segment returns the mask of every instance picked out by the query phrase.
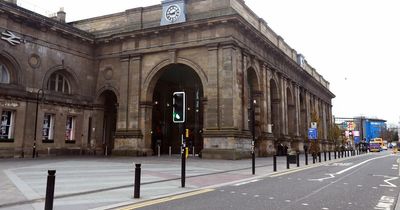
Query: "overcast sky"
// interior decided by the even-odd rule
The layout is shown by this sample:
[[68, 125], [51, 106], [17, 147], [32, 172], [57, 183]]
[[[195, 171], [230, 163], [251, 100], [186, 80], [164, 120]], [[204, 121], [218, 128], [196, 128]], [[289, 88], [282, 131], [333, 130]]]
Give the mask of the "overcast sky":
[[[400, 0], [246, 0], [246, 4], [260, 17], [264, 19], [275, 32], [284, 38], [287, 43], [299, 53], [303, 54], [308, 62], [312, 66], [331, 83], [330, 89], [337, 96], [333, 101], [333, 112], [336, 117], [351, 117], [363, 115], [369, 117], [377, 117], [397, 124], [400, 120], [399, 98], [400, 44]], [[142, 7], [161, 3], [161, 0], [124, 0], [102, 1], [68, 0], [18, 0], [19, 5], [43, 14], [57, 12], [62, 6], [67, 14], [67, 22], [119, 12], [136, 7]]]

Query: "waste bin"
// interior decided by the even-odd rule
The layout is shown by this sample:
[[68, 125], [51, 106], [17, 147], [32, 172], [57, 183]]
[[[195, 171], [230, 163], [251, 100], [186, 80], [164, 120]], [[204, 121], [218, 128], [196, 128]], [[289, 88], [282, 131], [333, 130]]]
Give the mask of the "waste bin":
[[297, 162], [297, 156], [295, 155], [290, 154], [289, 157], [289, 163], [294, 164], [298, 163]]

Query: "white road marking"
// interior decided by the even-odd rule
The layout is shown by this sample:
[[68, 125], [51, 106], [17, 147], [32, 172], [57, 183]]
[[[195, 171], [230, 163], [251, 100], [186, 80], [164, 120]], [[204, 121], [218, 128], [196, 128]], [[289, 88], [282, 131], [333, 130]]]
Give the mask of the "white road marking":
[[388, 184], [386, 185], [382, 185], [382, 184], [379, 186], [388, 187], [392, 187], [396, 188], [397, 186], [394, 184], [393, 184], [389, 182], [397, 179], [400, 177], [394, 177], [382, 175], [372, 175], [374, 176], [388, 178], [383, 181]]
[[308, 179], [308, 181], [317, 181], [321, 182], [325, 180], [334, 178], [335, 176], [332, 174], [325, 174], [330, 176], [322, 178], [316, 179]]
[[379, 189], [376, 187], [371, 187], [374, 189]]
[[260, 181], [260, 179], [256, 179], [254, 180], [248, 181], [235, 184], [234, 186], [239, 186], [247, 184], [252, 183], [259, 181]]
[[353, 164], [352, 162], [342, 163], [343, 162], [339, 162], [335, 163], [332, 163], [326, 166], [349, 166]]
[[325, 207], [323, 208], [321, 209], [323, 210], [328, 210], [330, 209]]
[[285, 200], [285, 202], [289, 203], [290, 202], [292, 201], [290, 200]]
[[259, 197], [259, 195], [254, 195], [254, 197]]
[[242, 195], [247, 195], [247, 193], [242, 193]]
[[357, 187], [362, 187], [362, 185], [357, 185]]
[[348, 183], [343, 183], [344, 185], [348, 185]]
[[348, 171], [361, 165], [376, 159], [379, 159], [391, 156], [389, 155], [384, 155], [386, 156], [381, 156], [369, 159], [357, 164], [347, 168], [343, 170], [336, 173], [336, 175], [339, 175]]
[[304, 206], [308, 206], [310, 204], [304, 203], [301, 204]]
[[229, 193], [234, 194], [235, 194], [235, 191], [232, 191]]
[[379, 201], [379, 202], [374, 208], [374, 209], [381, 210], [388, 210], [392, 209], [392, 205], [394, 205], [395, 198], [390, 196], [382, 196]]
[[275, 198], [273, 197], [269, 197], [270, 200], [273, 200]]

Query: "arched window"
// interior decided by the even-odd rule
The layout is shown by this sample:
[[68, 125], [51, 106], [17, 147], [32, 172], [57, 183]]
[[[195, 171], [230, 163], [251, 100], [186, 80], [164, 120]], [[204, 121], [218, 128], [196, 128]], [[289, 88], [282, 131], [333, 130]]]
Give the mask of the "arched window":
[[8, 70], [5, 65], [4, 65], [0, 63], [0, 83], [7, 84], [11, 83], [10, 82], [10, 75]]
[[69, 94], [70, 92], [70, 87], [69, 82], [65, 76], [59, 73], [55, 73], [53, 74], [52, 74], [48, 81], [47, 85], [47, 89], [51, 91], [54, 91]]

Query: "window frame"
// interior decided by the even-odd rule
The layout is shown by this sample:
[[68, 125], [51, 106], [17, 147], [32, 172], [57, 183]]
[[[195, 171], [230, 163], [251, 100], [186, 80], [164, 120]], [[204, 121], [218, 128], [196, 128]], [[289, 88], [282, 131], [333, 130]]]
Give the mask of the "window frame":
[[51, 74], [47, 82], [47, 89], [50, 91], [66, 94], [70, 94], [71, 92], [71, 87], [70, 82], [66, 75], [59, 72], [54, 72], [56, 73]]
[[[10, 71], [4, 63], [0, 63], [0, 84], [10, 84], [11, 82], [11, 78]], [[7, 77], [3, 82], [3, 74], [5, 72]]]
[[[55, 114], [49, 113], [45, 113], [44, 116], [42, 126], [42, 141], [54, 141], [54, 132], [55, 118]], [[49, 122], [47, 124], [48, 127], [45, 127], [45, 120], [48, 120]], [[45, 134], [44, 132], [46, 129], [47, 135], [43, 135]]]
[[[10, 110], [6, 109], [1, 111], [0, 122], [0, 141], [13, 142], [14, 140], [15, 121], [16, 110]], [[9, 113], [7, 122], [5, 123], [8, 123], [4, 125], [3, 122], [4, 124], [3, 118], [5, 113]], [[3, 131], [3, 128], [4, 126], [7, 133], [3, 135], [1, 132]], [[8, 130], [7, 128], [8, 126]]]
[[71, 115], [68, 115], [66, 118], [65, 136], [65, 141], [71, 142], [75, 141], [76, 125], [76, 117]]

